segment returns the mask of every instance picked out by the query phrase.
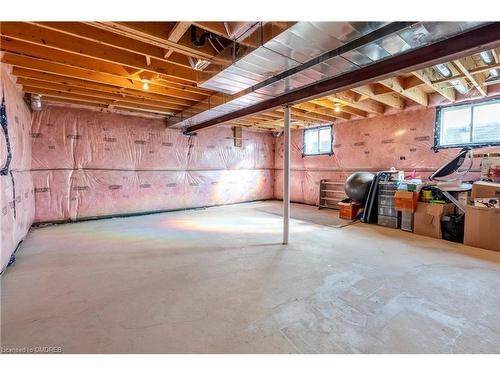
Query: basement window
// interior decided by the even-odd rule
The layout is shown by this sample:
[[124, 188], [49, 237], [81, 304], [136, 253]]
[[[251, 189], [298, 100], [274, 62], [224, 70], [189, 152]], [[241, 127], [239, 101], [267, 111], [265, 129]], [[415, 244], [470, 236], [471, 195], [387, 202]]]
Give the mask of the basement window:
[[305, 129], [304, 128], [303, 139], [303, 156], [318, 155], [333, 155], [333, 130], [332, 125], [318, 127]]
[[469, 104], [443, 107], [438, 107], [436, 114], [435, 133], [435, 149], [469, 146], [474, 147], [500, 145], [500, 99], [478, 102]]

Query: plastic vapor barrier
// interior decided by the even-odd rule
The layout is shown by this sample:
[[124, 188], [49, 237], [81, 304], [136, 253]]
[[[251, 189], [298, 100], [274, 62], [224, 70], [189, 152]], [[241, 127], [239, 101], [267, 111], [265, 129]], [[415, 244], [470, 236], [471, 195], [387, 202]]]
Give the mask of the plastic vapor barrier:
[[[459, 149], [443, 149], [436, 153], [432, 148], [434, 144], [434, 129], [436, 108], [409, 110], [393, 114], [336, 123], [333, 127], [334, 138], [333, 143], [333, 155], [302, 156], [303, 130], [292, 130], [291, 143], [291, 201], [318, 205], [319, 185], [321, 179], [327, 179], [344, 183], [348, 176], [357, 171], [370, 171], [374, 173], [394, 167], [407, 173], [415, 170], [417, 175], [425, 180], [436, 169], [457, 155]], [[283, 185], [282, 175], [283, 163], [283, 136], [276, 141], [275, 163], [276, 173], [274, 189], [276, 199], [282, 199]], [[475, 164], [471, 173], [467, 178], [475, 179], [479, 177], [479, 167], [480, 159], [475, 159]], [[480, 153], [498, 152], [499, 147], [481, 148]], [[343, 193], [338, 195], [339, 200], [346, 196]]]
[[243, 130], [242, 147], [234, 147], [233, 129], [222, 127], [206, 130], [195, 136], [182, 135], [178, 129], [167, 129], [163, 120], [143, 118], [71, 108], [48, 107], [34, 115], [31, 136], [33, 148], [32, 172], [35, 188], [36, 222], [59, 221], [114, 215], [141, 213], [224, 204], [273, 198], [273, 180], [274, 146], [272, 136], [268, 133]]
[[0, 130], [0, 207], [1, 211], [0, 220], [1, 244], [0, 251], [1, 269], [3, 270], [8, 263], [11, 255], [19, 243], [26, 235], [33, 221], [34, 213], [34, 199], [32, 179], [30, 171], [31, 161], [31, 140], [29, 136], [31, 127], [31, 116], [30, 111], [23, 100], [22, 95], [13, 82], [6, 66], [0, 63], [0, 103], [3, 103], [3, 113], [2, 126]]

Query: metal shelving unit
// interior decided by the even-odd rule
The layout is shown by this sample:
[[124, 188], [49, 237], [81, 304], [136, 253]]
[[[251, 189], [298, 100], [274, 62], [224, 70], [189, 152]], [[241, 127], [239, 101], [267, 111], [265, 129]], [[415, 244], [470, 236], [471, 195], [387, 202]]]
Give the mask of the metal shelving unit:
[[328, 208], [339, 209], [338, 202], [346, 198], [344, 187], [345, 184], [343, 182], [333, 181], [332, 180], [322, 179], [320, 183], [318, 207], [319, 209], [324, 208]]

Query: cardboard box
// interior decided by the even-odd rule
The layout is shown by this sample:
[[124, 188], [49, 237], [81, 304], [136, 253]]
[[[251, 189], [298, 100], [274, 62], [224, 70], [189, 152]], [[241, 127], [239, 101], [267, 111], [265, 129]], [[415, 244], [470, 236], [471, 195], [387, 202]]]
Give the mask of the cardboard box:
[[473, 200], [476, 198], [491, 198], [496, 197], [500, 198], [500, 183], [481, 181], [475, 181], [472, 186], [472, 190], [471, 199]]
[[414, 192], [405, 191], [397, 190], [394, 197], [394, 203], [395, 209], [399, 211], [410, 212], [415, 212], [417, 204], [418, 198], [418, 194]]
[[464, 244], [471, 246], [497, 251], [500, 251], [500, 208], [493, 208], [466, 206], [464, 237]]
[[441, 216], [454, 213], [455, 209], [454, 205], [450, 203], [446, 204], [437, 204], [418, 202], [414, 217], [414, 227], [413, 232], [417, 234], [440, 239], [442, 238], [441, 231]]

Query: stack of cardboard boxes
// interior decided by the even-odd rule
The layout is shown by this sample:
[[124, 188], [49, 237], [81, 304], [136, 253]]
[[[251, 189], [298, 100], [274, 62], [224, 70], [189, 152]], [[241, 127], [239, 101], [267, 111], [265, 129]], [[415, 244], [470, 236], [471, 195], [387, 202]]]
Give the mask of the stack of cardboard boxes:
[[500, 251], [500, 208], [498, 208], [498, 203], [500, 199], [500, 183], [478, 181], [473, 184], [470, 204], [466, 205], [464, 237], [464, 244], [491, 250]]
[[418, 202], [415, 213], [414, 222], [414, 233], [417, 234], [440, 239], [442, 238], [441, 220], [443, 216], [455, 213], [455, 206], [451, 203], [441, 204], [422, 202]]

